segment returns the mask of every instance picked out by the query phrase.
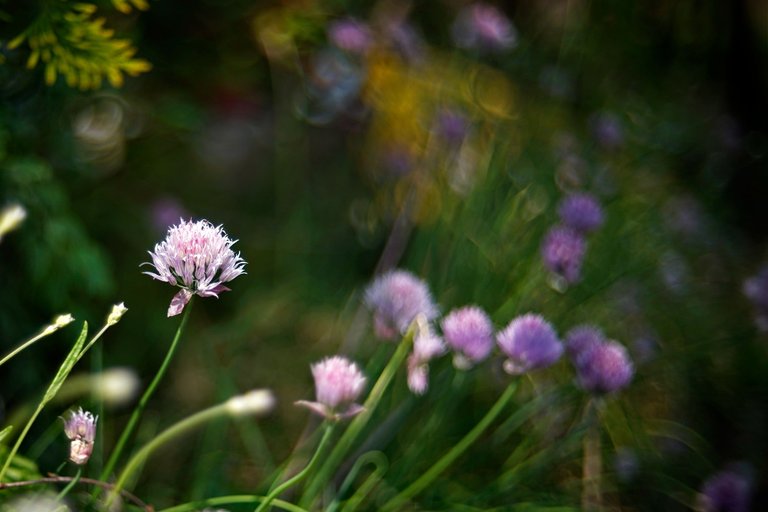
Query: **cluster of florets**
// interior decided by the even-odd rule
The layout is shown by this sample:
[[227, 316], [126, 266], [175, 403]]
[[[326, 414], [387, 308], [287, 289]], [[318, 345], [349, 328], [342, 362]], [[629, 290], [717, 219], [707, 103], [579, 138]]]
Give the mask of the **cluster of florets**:
[[634, 374], [634, 367], [628, 352], [624, 346], [617, 342], [606, 338], [600, 329], [593, 326], [583, 325], [573, 328], [566, 336], [566, 351], [576, 370], [578, 384], [585, 390], [595, 395], [604, 395], [614, 393], [622, 389], [628, 385]]
[[600, 227], [604, 221], [602, 208], [594, 196], [584, 193], [576, 193], [564, 198], [557, 209], [561, 223], [552, 227], [545, 236], [541, 248], [543, 262], [547, 269], [567, 284], [572, 284], [579, 281], [581, 277], [581, 269], [587, 248], [586, 236]]
[[417, 315], [422, 314], [429, 322], [437, 317], [439, 311], [426, 284], [409, 272], [400, 270], [393, 270], [378, 277], [367, 289], [365, 295], [365, 302], [374, 312], [374, 327], [376, 335], [380, 338], [390, 340], [405, 333]]
[[466, 6], [460, 11], [452, 28], [452, 36], [458, 47], [477, 50], [495, 52], [513, 48], [517, 43], [517, 31], [508, 18], [497, 7], [480, 2]]
[[64, 430], [65, 434], [70, 441], [70, 460], [77, 465], [83, 465], [88, 461], [92, 453], [96, 434], [96, 424], [98, 420], [98, 416], [94, 416], [90, 413], [79, 408], [77, 411], [72, 411], [68, 419], [64, 420]]
[[194, 222], [181, 220], [179, 224], [170, 228], [165, 240], [155, 246], [154, 251], [148, 252], [152, 258], [152, 263], [144, 263], [154, 267], [155, 272], [144, 272], [149, 276], [181, 288], [172, 300], [167, 313], [169, 317], [180, 314], [193, 295], [204, 297], [218, 297], [219, 293], [230, 290], [224, 284], [243, 274], [246, 262], [230, 248], [236, 241], [229, 238], [220, 226], [215, 226], [206, 220]]
[[747, 468], [736, 465], [716, 473], [705, 481], [698, 496], [697, 510], [704, 512], [748, 512], [750, 507], [752, 488], [752, 479]]
[[336, 421], [357, 415], [365, 409], [359, 404], [355, 403], [365, 387], [366, 378], [355, 363], [342, 356], [332, 356], [310, 366], [315, 381], [316, 401], [299, 401], [295, 404], [306, 407], [329, 420]]

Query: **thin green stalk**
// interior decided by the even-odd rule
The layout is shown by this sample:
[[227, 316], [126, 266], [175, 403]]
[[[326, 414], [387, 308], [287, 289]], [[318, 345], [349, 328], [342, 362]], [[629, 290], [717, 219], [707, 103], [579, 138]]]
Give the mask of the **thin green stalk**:
[[150, 399], [168, 368], [188, 319], [192, 308], [193, 300], [190, 300], [186, 307], [180, 324], [177, 330], [167, 353], [158, 371], [140, 399], [120, 437], [111, 453], [109, 458], [100, 475], [99, 480], [107, 480], [114, 469], [129, 439], [136, 427]]
[[[188, 512], [201, 510], [206, 507], [211, 507], [221, 505], [251, 503], [263, 502], [266, 497], [254, 495], [230, 495], [211, 498], [190, 502], [159, 510], [156, 512]], [[273, 499], [272, 504], [274, 506], [290, 512], [307, 512], [307, 510], [285, 501], [278, 499]]]
[[371, 417], [386, 390], [404, 361], [411, 347], [416, 327], [414, 322], [393, 354], [389, 362], [381, 374], [363, 405], [364, 410], [354, 418], [314, 478], [308, 486], [300, 502], [301, 507], [308, 508], [317, 495], [330, 479], [333, 471], [337, 469], [339, 465]]
[[324, 428], [323, 435], [314, 454], [305, 468], [284, 483], [279, 485], [272, 490], [261, 504], [255, 510], [255, 512], [260, 512], [267, 510], [273, 500], [283, 492], [305, 478], [315, 465], [328, 442], [335, 427], [335, 423], [327, 423]]
[[365, 498], [388, 469], [388, 460], [384, 453], [377, 451], [364, 453], [354, 464], [341, 486], [335, 499], [328, 508], [326, 512], [335, 512], [339, 507], [340, 501], [340, 497], [346, 494], [347, 490], [351, 487], [362, 468], [369, 463], [373, 465], [375, 469], [363, 482], [354, 493], [346, 502], [342, 510], [354, 510], [359, 504]]
[[408, 500], [422, 491], [430, 484], [460, 456], [467, 450], [492, 423], [509, 402], [517, 388], [517, 382], [512, 382], [487, 413], [468, 434], [455, 445], [427, 471], [407, 488], [391, 499], [379, 510], [384, 511], [390, 511], [398, 509]]
[[62, 500], [71, 490], [79, 481], [82, 473], [82, 467], [78, 467], [77, 471], [75, 475], [72, 479], [57, 496], [56, 499], [58, 501]]
[[[55, 332], [60, 328], [61, 322], [55, 322], [45, 327], [38, 335], [37, 335], [23, 343], [0, 360], [0, 366], [1, 366], [22, 351], [41, 339]], [[63, 315], [58, 318], [64, 317], [66, 315]]]
[[178, 422], [156, 436], [139, 450], [135, 454], [126, 465], [109, 494], [106, 504], [108, 508], [125, 485], [128, 479], [140, 466], [154, 450], [176, 437], [202, 424], [218, 417], [230, 414], [230, 409], [229, 402], [224, 402], [189, 416]]
[[82, 355], [82, 348], [85, 342], [88, 330], [88, 323], [84, 322], [81, 332], [75, 343], [51, 382], [39, 404], [28, 420], [25, 426], [8, 455], [0, 472], [0, 482], [2, 482], [11, 463], [32, 425], [47, 403], [51, 401], [56, 395], [74, 366]]

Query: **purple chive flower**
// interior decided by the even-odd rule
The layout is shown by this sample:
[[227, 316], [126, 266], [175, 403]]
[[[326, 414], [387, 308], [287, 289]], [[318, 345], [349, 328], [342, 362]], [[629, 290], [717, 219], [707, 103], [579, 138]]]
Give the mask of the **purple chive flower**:
[[599, 145], [608, 150], [616, 149], [623, 144], [624, 138], [623, 128], [620, 121], [616, 115], [606, 112], [591, 115], [590, 124], [593, 135]]
[[461, 142], [467, 134], [468, 128], [468, 121], [466, 116], [454, 110], [448, 109], [441, 109], [436, 116], [436, 121], [438, 134], [448, 143], [457, 144]]
[[589, 325], [581, 325], [573, 328], [566, 334], [565, 341], [565, 350], [568, 356], [572, 361], [576, 361], [581, 354], [595, 345], [603, 342], [605, 338], [602, 332], [599, 328]]
[[466, 306], [450, 312], [442, 321], [441, 325], [446, 344], [455, 352], [454, 363], [457, 368], [466, 369], [488, 357], [493, 347], [494, 341], [494, 327], [488, 315], [480, 308], [476, 306]]
[[503, 367], [507, 373], [514, 375], [522, 374], [528, 371], [549, 366], [556, 362], [561, 356], [564, 349], [553, 327], [541, 316], [529, 313], [513, 319], [506, 328], [497, 334], [497, 343], [508, 358]]
[[758, 273], [744, 281], [742, 290], [744, 294], [761, 313], [768, 313], [768, 265], [761, 267]]
[[301, 405], [330, 420], [336, 421], [354, 416], [362, 412], [364, 408], [355, 402], [364, 389], [366, 378], [355, 363], [341, 356], [334, 356], [325, 359], [311, 366], [316, 388], [316, 401], [297, 401], [295, 405]]
[[407, 380], [409, 389], [415, 394], [422, 395], [426, 392], [428, 385], [429, 368], [428, 363], [433, 359], [442, 355], [445, 351], [445, 345], [442, 339], [434, 333], [429, 324], [425, 324], [419, 326], [419, 330], [414, 339], [413, 351], [409, 357], [407, 362], [408, 376]]
[[541, 251], [545, 266], [552, 272], [562, 277], [567, 283], [576, 283], [580, 278], [581, 266], [586, 252], [587, 244], [582, 235], [570, 228], [562, 226], [554, 226], [545, 236]]
[[593, 345], [580, 354], [575, 362], [579, 385], [587, 391], [597, 395], [614, 393], [627, 386], [633, 377], [634, 371], [633, 364], [625, 347], [614, 341], [608, 340]]
[[476, 3], [461, 9], [451, 31], [454, 39], [458, 47], [495, 51], [505, 50], [514, 47], [517, 43], [517, 31], [507, 17], [496, 7], [483, 3]]
[[70, 441], [70, 460], [76, 464], [81, 465], [85, 464], [90, 458], [93, 448], [96, 432], [96, 424], [99, 416], [94, 417], [90, 412], [86, 412], [80, 408], [76, 411], [72, 411], [69, 417], [64, 424], [64, 430], [65, 434]]
[[408, 271], [400, 270], [392, 270], [378, 277], [367, 289], [365, 293], [365, 303], [374, 312], [374, 327], [376, 335], [382, 339], [393, 339], [399, 334], [404, 334], [414, 319], [419, 314], [423, 314], [428, 322], [438, 316], [438, 309], [425, 282], [419, 279]]
[[204, 297], [218, 297], [219, 293], [230, 290], [224, 284], [245, 273], [243, 268], [246, 263], [240, 256], [232, 251], [231, 247], [236, 241], [229, 239], [221, 226], [215, 227], [206, 220], [195, 222], [181, 220], [179, 224], [170, 228], [164, 241], [155, 245], [154, 252], [149, 252], [152, 258], [152, 263], [145, 263], [153, 266], [156, 272], [143, 272], [153, 278], [182, 288], [172, 299], [167, 313], [168, 317], [180, 314], [193, 295]]
[[367, 52], [371, 45], [373, 39], [371, 31], [367, 24], [352, 18], [338, 20], [330, 24], [328, 31], [329, 40], [337, 47], [348, 52], [358, 54], [363, 54]]
[[602, 208], [597, 200], [593, 195], [584, 193], [578, 193], [567, 196], [560, 204], [558, 210], [559, 217], [565, 225], [580, 233], [588, 233], [594, 231], [602, 225], [604, 221]]
[[729, 469], [716, 473], [704, 482], [698, 498], [698, 510], [705, 512], [748, 512], [750, 508], [751, 479], [737, 470]]

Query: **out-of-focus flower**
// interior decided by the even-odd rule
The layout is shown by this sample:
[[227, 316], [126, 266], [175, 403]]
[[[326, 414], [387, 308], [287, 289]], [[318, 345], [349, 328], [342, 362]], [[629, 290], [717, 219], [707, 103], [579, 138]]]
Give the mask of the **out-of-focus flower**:
[[9, 502], [3, 503], [3, 512], [69, 512], [72, 510], [65, 504], [52, 492], [42, 492], [40, 493], [33, 493], [25, 494], [14, 499]]
[[245, 272], [243, 268], [246, 262], [230, 248], [236, 241], [230, 239], [220, 226], [216, 227], [206, 220], [194, 222], [181, 220], [178, 225], [171, 227], [165, 240], [155, 246], [154, 252], [149, 252], [152, 258], [152, 263], [145, 263], [153, 266], [156, 272], [143, 272], [153, 278], [183, 288], [173, 297], [167, 313], [169, 317], [180, 314], [193, 295], [204, 297], [218, 297], [219, 293], [230, 290], [223, 283], [229, 282]]
[[334, 356], [325, 359], [311, 366], [316, 388], [316, 401], [297, 401], [296, 405], [304, 406], [329, 420], [336, 421], [354, 416], [363, 411], [363, 407], [355, 402], [364, 389], [366, 379], [355, 363], [341, 356]]
[[276, 401], [272, 391], [261, 389], [257, 389], [231, 398], [226, 402], [226, 406], [229, 413], [234, 417], [245, 416], [262, 415], [271, 411], [274, 407]]
[[542, 255], [545, 266], [553, 273], [563, 278], [568, 284], [577, 282], [580, 278], [581, 268], [587, 245], [586, 241], [582, 235], [570, 228], [562, 226], [555, 226], [549, 230], [544, 239], [542, 246]]
[[70, 441], [70, 460], [76, 464], [81, 465], [85, 464], [90, 458], [93, 448], [96, 432], [96, 424], [99, 416], [94, 417], [91, 413], [83, 410], [80, 408], [76, 411], [72, 411], [69, 418], [65, 420], [64, 429], [65, 434]]
[[553, 327], [539, 315], [529, 313], [513, 319], [508, 326], [497, 334], [497, 344], [508, 358], [503, 367], [507, 373], [514, 375], [521, 374], [531, 370], [550, 366], [560, 358], [564, 349]]
[[565, 341], [565, 349], [568, 356], [572, 361], [576, 361], [580, 355], [593, 346], [604, 341], [605, 337], [599, 328], [589, 325], [580, 325], [573, 328], [566, 334]]
[[423, 314], [427, 321], [431, 321], [439, 314], [426, 283], [407, 271], [401, 270], [392, 270], [378, 277], [367, 289], [365, 293], [365, 303], [374, 312], [374, 329], [377, 336], [383, 339], [393, 339], [399, 334], [404, 334], [414, 319], [419, 314]]
[[399, 15], [393, 15], [390, 17], [382, 20], [382, 33], [386, 43], [388, 43], [393, 50], [400, 54], [405, 61], [412, 63], [420, 61], [424, 55], [424, 42], [418, 31], [403, 17]]
[[409, 357], [407, 362], [408, 376], [407, 380], [409, 389], [414, 393], [418, 395], [424, 394], [428, 387], [429, 368], [428, 365], [429, 361], [445, 353], [445, 345], [442, 339], [436, 335], [429, 324], [426, 322], [419, 322], [418, 330], [414, 338], [413, 351]]
[[639, 470], [640, 462], [635, 451], [627, 447], [621, 447], [616, 450], [613, 461], [613, 467], [619, 479], [624, 482], [631, 482], [637, 475]]
[[743, 293], [753, 304], [756, 314], [756, 323], [759, 328], [764, 331], [768, 331], [768, 265], [765, 265], [754, 275], [745, 280], [742, 287]]
[[575, 361], [579, 385], [588, 392], [598, 395], [613, 393], [627, 386], [633, 377], [634, 371], [633, 364], [625, 347], [617, 342], [607, 340], [592, 345], [582, 352]]
[[453, 26], [452, 33], [455, 42], [458, 47], [492, 51], [500, 51], [514, 47], [517, 43], [517, 31], [507, 17], [496, 7], [483, 3], [476, 3], [463, 8], [460, 12]]
[[353, 18], [348, 18], [335, 21], [330, 24], [328, 28], [328, 38], [338, 48], [345, 51], [356, 54], [365, 54], [369, 49], [373, 41], [373, 37], [369, 26], [365, 23]]
[[0, 210], [0, 241], [9, 232], [14, 230], [26, 219], [27, 213], [26, 209], [19, 204], [11, 204]]
[[299, 109], [302, 115], [310, 122], [316, 124], [325, 124], [336, 118], [339, 114], [351, 110], [357, 101], [365, 79], [365, 74], [360, 64], [352, 59], [349, 55], [334, 48], [327, 48], [316, 53], [311, 58], [306, 75], [308, 79], [306, 97]]
[[588, 233], [596, 230], [602, 225], [604, 220], [602, 208], [597, 200], [593, 195], [584, 193], [576, 193], [568, 196], [561, 202], [558, 208], [558, 213], [560, 218], [565, 225], [581, 233]]
[[622, 126], [617, 116], [610, 113], [604, 112], [592, 115], [589, 122], [593, 135], [599, 145], [606, 149], [611, 150], [616, 149], [622, 145], [624, 140], [624, 135]]
[[128, 403], [137, 395], [140, 385], [140, 380], [135, 371], [129, 368], [112, 368], [92, 376], [92, 391], [94, 398], [102, 400], [108, 405], [113, 406], [120, 406]]
[[456, 110], [444, 108], [439, 111], [436, 116], [436, 126], [438, 135], [446, 142], [450, 144], [458, 144], [463, 140], [467, 133], [468, 129], [468, 120], [466, 116]]
[[468, 306], [451, 311], [443, 320], [441, 324], [444, 337], [447, 344], [455, 353], [454, 364], [457, 368], [466, 369], [488, 357], [494, 345], [494, 330], [492, 322], [486, 313], [480, 308], [476, 306]]
[[150, 214], [152, 226], [159, 232], [162, 233], [166, 231], [168, 227], [186, 217], [190, 216], [188, 211], [178, 200], [171, 197], [163, 197], [154, 201], [151, 206]]
[[748, 475], [734, 469], [726, 469], [715, 474], [705, 481], [698, 497], [698, 511], [703, 512], [748, 512], [750, 508], [751, 480]]

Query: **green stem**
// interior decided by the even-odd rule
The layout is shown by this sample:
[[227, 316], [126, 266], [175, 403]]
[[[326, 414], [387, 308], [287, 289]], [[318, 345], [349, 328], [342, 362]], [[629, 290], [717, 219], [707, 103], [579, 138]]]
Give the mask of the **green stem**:
[[388, 501], [380, 510], [385, 511], [397, 510], [409, 499], [419, 493], [431, 483], [474, 443], [478, 438], [490, 425], [501, 412], [511, 399], [517, 387], [517, 382], [512, 382], [486, 414], [468, 434], [463, 438], [447, 453], [419, 478], [403, 491]]
[[[185, 503], [157, 511], [158, 512], [185, 512], [202, 510], [203, 508], [221, 505], [264, 502], [265, 497], [254, 495], [230, 495], [211, 498]], [[307, 510], [279, 499], [273, 499], [272, 504], [274, 506], [290, 512], [307, 512]]]
[[163, 362], [150, 384], [140, 399], [129, 420], [99, 477], [100, 480], [106, 480], [114, 469], [129, 439], [136, 427], [150, 399], [167, 369], [173, 356], [190, 314], [192, 307], [193, 300], [190, 300], [185, 309], [182, 319]]
[[261, 504], [255, 510], [255, 512], [261, 512], [268, 509], [271, 502], [284, 491], [304, 479], [315, 465], [328, 442], [334, 429], [335, 423], [329, 423], [325, 426], [323, 435], [314, 454], [305, 468], [284, 483], [279, 485], [272, 490]]
[[389, 362], [381, 374], [363, 405], [364, 410], [354, 418], [318, 472], [317, 476], [312, 480], [300, 502], [301, 506], [307, 508], [331, 477], [332, 472], [337, 469], [343, 458], [351, 447], [371, 417], [387, 388], [405, 359], [411, 346], [416, 327], [414, 322], [393, 354]]
[[388, 461], [384, 453], [377, 451], [372, 451], [363, 455], [356, 461], [342, 485], [335, 499], [328, 508], [327, 512], [335, 512], [339, 506], [339, 499], [346, 494], [347, 491], [357, 477], [362, 467], [369, 463], [373, 465], [375, 469], [363, 482], [354, 493], [346, 502], [342, 510], [344, 511], [356, 509], [382, 477], [388, 468]]
[[1, 366], [16, 355], [33, 344], [37, 341], [51, 334], [58, 329], [53, 329], [49, 326], [42, 331], [37, 335], [23, 343], [18, 347], [4, 357], [0, 362], [0, 366]]
[[230, 413], [228, 402], [225, 402], [196, 413], [178, 422], [162, 432], [141, 448], [129, 461], [126, 465], [109, 494], [106, 504], [108, 508], [125, 485], [128, 479], [140, 466], [154, 450], [176, 437], [198, 426], [215, 418], [226, 415]]
[[79, 481], [82, 473], [82, 468], [79, 466], [75, 475], [72, 479], [56, 497], [56, 501], [62, 500]]
[[588, 403], [585, 414], [587, 425], [584, 440], [582, 487], [582, 509], [586, 512], [599, 512], [603, 509], [602, 504], [601, 479], [602, 473], [602, 464], [600, 430], [597, 411], [597, 405], [592, 398]]

